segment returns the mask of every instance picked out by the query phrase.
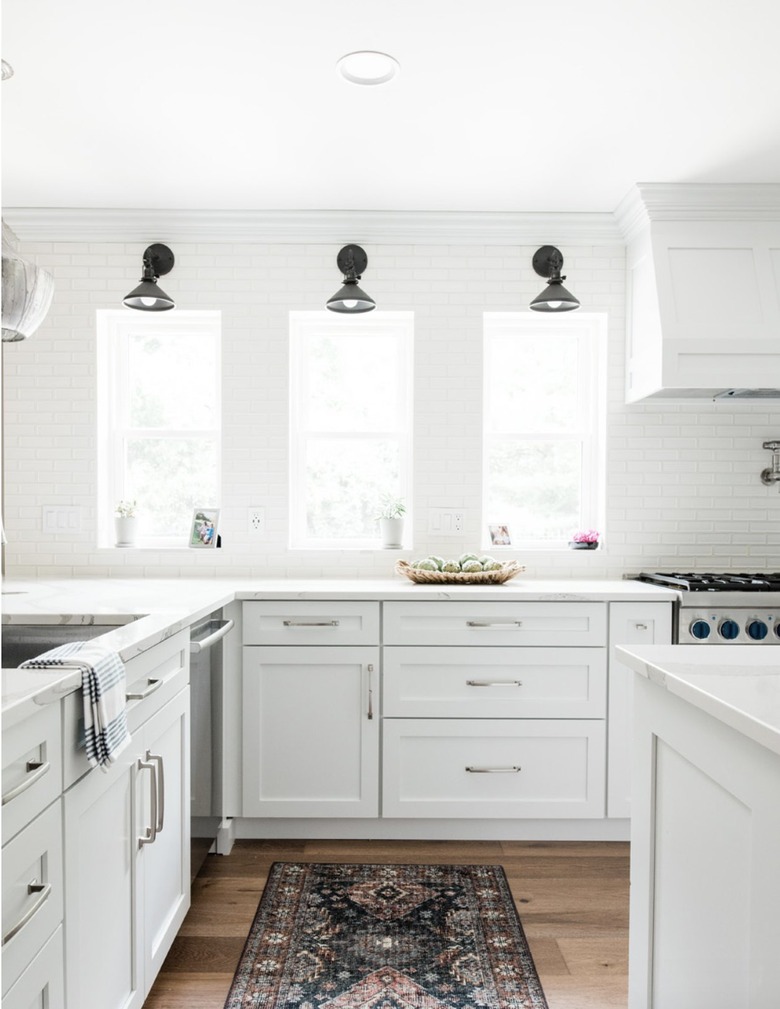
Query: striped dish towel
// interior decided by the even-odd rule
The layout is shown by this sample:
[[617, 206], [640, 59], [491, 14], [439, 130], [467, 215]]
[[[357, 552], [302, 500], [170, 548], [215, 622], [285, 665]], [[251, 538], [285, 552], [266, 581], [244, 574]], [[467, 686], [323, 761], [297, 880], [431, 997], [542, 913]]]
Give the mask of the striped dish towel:
[[44, 668], [57, 667], [79, 669], [81, 673], [87, 759], [92, 766], [109, 767], [130, 741], [125, 707], [126, 699], [126, 686], [125, 667], [118, 654], [93, 641], [71, 642], [57, 647], [23, 663], [19, 668]]

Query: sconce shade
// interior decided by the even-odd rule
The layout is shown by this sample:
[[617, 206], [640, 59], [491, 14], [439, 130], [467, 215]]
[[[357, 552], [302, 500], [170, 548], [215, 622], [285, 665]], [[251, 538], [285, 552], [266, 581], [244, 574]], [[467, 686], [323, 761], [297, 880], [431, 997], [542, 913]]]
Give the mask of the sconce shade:
[[548, 286], [530, 303], [529, 308], [534, 311], [547, 313], [573, 311], [580, 307], [580, 301], [564, 287], [562, 281], [566, 279], [561, 273], [564, 260], [562, 255], [558, 249], [552, 246], [542, 246], [534, 255], [532, 262], [533, 268], [538, 275], [548, 278]]
[[2, 257], [2, 342], [14, 342], [24, 340], [33, 334], [42, 323], [50, 307], [54, 289], [53, 277], [46, 271], [12, 253], [11, 249], [4, 247]]
[[158, 243], [148, 247], [145, 251], [143, 258], [143, 274], [140, 284], [123, 299], [123, 304], [129, 308], [145, 311], [166, 311], [175, 308], [175, 302], [157, 284], [157, 278], [170, 272], [174, 264], [174, 256], [172, 252], [167, 246]]
[[367, 265], [367, 255], [361, 247], [354, 245], [349, 245], [342, 248], [337, 257], [337, 264], [344, 276], [344, 286], [325, 303], [328, 310], [348, 314], [358, 314], [367, 312], [375, 309], [376, 305], [373, 299], [358, 286], [358, 282]]

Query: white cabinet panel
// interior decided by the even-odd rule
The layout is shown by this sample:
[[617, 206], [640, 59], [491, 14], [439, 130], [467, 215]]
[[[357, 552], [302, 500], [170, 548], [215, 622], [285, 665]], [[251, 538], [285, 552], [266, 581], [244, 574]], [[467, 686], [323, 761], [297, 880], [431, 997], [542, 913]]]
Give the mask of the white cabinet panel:
[[601, 817], [604, 813], [604, 722], [593, 720], [501, 720], [389, 719], [384, 722], [383, 816], [390, 817]]
[[384, 643], [412, 645], [514, 645], [603, 646], [606, 635], [606, 603], [568, 602], [468, 602], [450, 601], [434, 602], [386, 602], [383, 607]]
[[393, 646], [384, 648], [383, 689], [383, 717], [506, 718], [604, 718], [606, 705], [606, 656], [604, 648], [410, 647]]
[[378, 810], [379, 649], [366, 647], [245, 647], [244, 652], [244, 781], [243, 816], [313, 816], [376, 817]]
[[379, 640], [379, 602], [342, 602], [337, 600], [313, 601], [292, 601], [245, 602], [243, 618], [243, 644], [260, 645], [347, 645], [376, 644]]
[[60, 703], [51, 703], [22, 722], [4, 731], [2, 735], [2, 843], [4, 844], [60, 794], [62, 787], [61, 714]]
[[61, 924], [10, 990], [4, 994], [2, 1002], [3, 1009], [65, 1009], [64, 980], [63, 931]]

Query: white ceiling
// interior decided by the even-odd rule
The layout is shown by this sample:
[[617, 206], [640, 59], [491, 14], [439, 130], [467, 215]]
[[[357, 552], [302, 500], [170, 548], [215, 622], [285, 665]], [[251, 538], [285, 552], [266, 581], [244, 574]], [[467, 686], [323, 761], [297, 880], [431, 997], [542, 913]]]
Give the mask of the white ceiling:
[[[311, 0], [159, 0], [154, 4], [109, 0], [3, 0], [2, 55], [16, 70], [2, 86], [3, 204], [7, 207], [50, 207], [269, 210], [612, 211], [635, 182], [780, 182], [780, 3], [776, 0], [536, 0], [362, 0], [354, 5]], [[360, 48], [390, 52], [401, 62], [401, 77], [384, 87], [358, 88], [341, 80], [334, 69], [339, 56]]]

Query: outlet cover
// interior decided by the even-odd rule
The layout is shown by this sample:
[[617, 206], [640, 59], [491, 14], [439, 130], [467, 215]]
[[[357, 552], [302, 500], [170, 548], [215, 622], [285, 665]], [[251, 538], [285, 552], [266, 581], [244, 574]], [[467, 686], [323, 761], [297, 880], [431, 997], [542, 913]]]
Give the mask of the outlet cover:
[[77, 532], [81, 531], [81, 506], [63, 506], [42, 506], [42, 526], [43, 532], [53, 534], [61, 534]]
[[428, 508], [428, 534], [432, 536], [450, 536], [463, 534], [465, 526], [465, 514], [462, 509], [450, 508]]
[[248, 531], [251, 537], [262, 537], [265, 533], [265, 509], [261, 506], [250, 506], [248, 509]]

